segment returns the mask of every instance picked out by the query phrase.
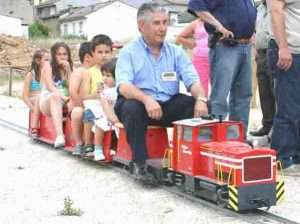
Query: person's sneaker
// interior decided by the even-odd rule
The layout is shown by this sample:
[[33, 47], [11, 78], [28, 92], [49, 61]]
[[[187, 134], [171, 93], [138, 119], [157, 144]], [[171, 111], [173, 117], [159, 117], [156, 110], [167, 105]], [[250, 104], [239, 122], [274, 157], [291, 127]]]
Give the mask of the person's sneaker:
[[77, 145], [76, 144], [75, 149], [72, 153], [72, 155], [77, 156], [81, 156], [82, 154], [82, 146], [81, 145]]
[[94, 151], [94, 160], [97, 161], [105, 160], [105, 157], [102, 150], [96, 149]]
[[93, 157], [94, 155], [94, 146], [92, 145], [87, 145], [83, 147], [83, 155], [87, 157]]
[[63, 135], [59, 135], [61, 136], [57, 136], [54, 143], [54, 148], [57, 149], [65, 146], [65, 140]]

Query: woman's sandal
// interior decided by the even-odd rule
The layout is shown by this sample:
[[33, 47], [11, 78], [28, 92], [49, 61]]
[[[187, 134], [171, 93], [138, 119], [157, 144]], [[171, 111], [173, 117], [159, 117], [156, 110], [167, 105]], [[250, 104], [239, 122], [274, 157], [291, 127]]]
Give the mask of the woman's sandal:
[[31, 128], [31, 133], [30, 134], [33, 139], [35, 139], [39, 137], [39, 129], [37, 128]]

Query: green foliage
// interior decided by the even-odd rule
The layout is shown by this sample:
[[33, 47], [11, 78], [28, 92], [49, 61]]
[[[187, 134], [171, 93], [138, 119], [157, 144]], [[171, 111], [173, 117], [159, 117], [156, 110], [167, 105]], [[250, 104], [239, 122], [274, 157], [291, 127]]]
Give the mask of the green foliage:
[[50, 31], [49, 27], [48, 27], [41, 22], [39, 21], [35, 21], [34, 23], [29, 26], [29, 36], [32, 38], [40, 37], [44, 37], [44, 38], [49, 36]]
[[80, 216], [82, 215], [82, 211], [78, 208], [73, 208], [74, 201], [73, 203], [73, 201], [69, 196], [64, 199], [64, 208], [60, 213], [60, 215], [67, 216]]

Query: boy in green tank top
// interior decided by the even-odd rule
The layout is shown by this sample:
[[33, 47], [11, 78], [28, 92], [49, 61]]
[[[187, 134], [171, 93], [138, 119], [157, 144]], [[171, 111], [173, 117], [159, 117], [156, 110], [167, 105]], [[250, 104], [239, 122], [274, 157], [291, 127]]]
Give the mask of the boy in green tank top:
[[89, 69], [88, 74], [83, 81], [83, 87], [82, 98], [84, 102], [84, 116], [83, 114], [84, 130], [85, 152], [88, 153], [93, 151], [93, 135], [91, 129], [93, 125], [94, 121], [97, 117], [93, 108], [97, 107], [98, 103], [100, 107], [99, 93], [98, 95], [97, 90], [99, 85], [102, 81], [101, 66], [112, 58], [112, 48], [113, 44], [111, 38], [102, 34], [98, 35], [94, 36], [91, 42], [92, 44], [92, 54], [94, 62], [94, 66]]

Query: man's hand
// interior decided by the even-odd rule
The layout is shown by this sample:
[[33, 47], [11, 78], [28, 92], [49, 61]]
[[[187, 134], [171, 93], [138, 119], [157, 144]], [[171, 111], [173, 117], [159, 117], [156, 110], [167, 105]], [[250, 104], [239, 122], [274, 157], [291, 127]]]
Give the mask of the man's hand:
[[220, 38], [221, 40], [225, 38], [234, 38], [234, 35], [232, 31], [231, 33], [231, 31], [227, 29], [223, 26], [220, 24], [220, 25], [216, 27], [217, 31], [220, 31], [218, 32], [222, 33], [222, 37]]
[[207, 115], [208, 114], [208, 110], [207, 105], [204, 101], [198, 100], [195, 101], [194, 112], [194, 117], [199, 117], [203, 115]]
[[144, 102], [144, 103], [148, 116], [153, 119], [158, 120], [162, 117], [162, 111], [161, 107], [158, 102], [151, 97], [152, 96], [147, 96], [145, 101]]
[[292, 55], [289, 48], [287, 47], [283, 47], [285, 48], [279, 48], [278, 55], [278, 59], [277, 66], [281, 69], [285, 70], [286, 71], [291, 67], [293, 59]]

